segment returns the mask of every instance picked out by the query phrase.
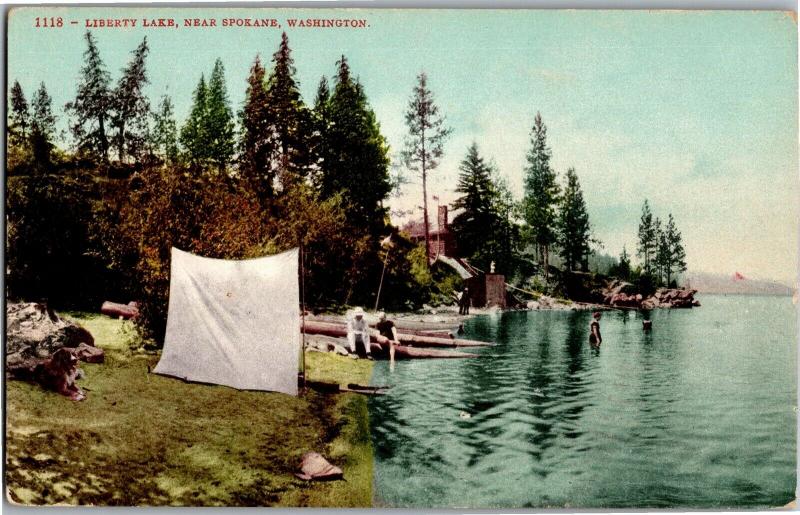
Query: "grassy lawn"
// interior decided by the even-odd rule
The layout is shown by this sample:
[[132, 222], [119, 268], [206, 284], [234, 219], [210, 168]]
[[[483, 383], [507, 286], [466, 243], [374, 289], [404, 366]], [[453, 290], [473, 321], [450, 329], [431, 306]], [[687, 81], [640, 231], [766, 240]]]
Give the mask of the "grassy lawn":
[[[17, 381], [6, 382], [6, 477], [9, 499], [26, 504], [301, 506], [363, 507], [372, 505], [372, 457], [366, 398], [355, 394], [321, 394], [310, 390], [296, 398], [279, 393], [244, 392], [225, 387], [192, 384], [148, 373], [157, 362], [158, 354], [133, 352], [128, 348], [132, 337], [121, 322], [104, 316], [74, 313], [69, 315], [95, 335], [96, 344], [106, 350], [106, 364], [81, 364], [86, 377], [78, 382], [89, 397], [79, 404], [30, 384]], [[372, 363], [329, 354], [307, 353], [307, 374], [310, 379], [369, 384]], [[303, 453], [317, 450], [345, 471], [345, 481], [310, 483], [293, 477]]]

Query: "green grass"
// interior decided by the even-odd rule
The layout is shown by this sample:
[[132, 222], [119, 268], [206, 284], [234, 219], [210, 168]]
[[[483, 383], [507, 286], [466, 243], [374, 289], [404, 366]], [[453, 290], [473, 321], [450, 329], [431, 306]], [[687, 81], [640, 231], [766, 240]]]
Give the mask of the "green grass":
[[[70, 313], [94, 335], [97, 345], [106, 349], [106, 364], [82, 364], [86, 377], [79, 382], [89, 397], [79, 404], [29, 383], [7, 382], [6, 480], [11, 501], [27, 504], [298, 506], [364, 507], [372, 505], [372, 457], [366, 398], [355, 394], [324, 394], [308, 391], [297, 397], [274, 393], [238, 391], [227, 387], [192, 384], [148, 373], [158, 360], [158, 354], [131, 351], [132, 336], [120, 321], [101, 316]], [[318, 353], [307, 353], [307, 374], [310, 379], [368, 384], [371, 372], [371, 362]], [[308, 483], [293, 476], [304, 452], [318, 451], [344, 470], [345, 480], [323, 483]]]

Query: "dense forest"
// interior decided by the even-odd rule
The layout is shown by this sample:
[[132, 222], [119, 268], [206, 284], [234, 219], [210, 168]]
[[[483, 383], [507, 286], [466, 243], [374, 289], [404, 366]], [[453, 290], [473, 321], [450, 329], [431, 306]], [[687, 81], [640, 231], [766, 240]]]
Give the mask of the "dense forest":
[[[307, 103], [300, 94], [293, 57], [286, 34], [267, 65], [256, 55], [249, 73], [244, 103], [236, 111], [228, 98], [224, 63], [220, 60], [198, 78], [189, 115], [181, 124], [176, 120], [171, 97], [148, 98], [147, 39], [134, 49], [117, 79], [113, 81], [92, 33], [86, 32], [84, 57], [73, 98], [58, 115], [44, 83], [28, 99], [17, 81], [9, 88], [7, 136], [7, 296], [14, 299], [46, 300], [59, 307], [95, 308], [105, 299], [136, 299], [142, 304], [142, 330], [159, 340], [165, 326], [171, 246], [209, 257], [237, 259], [265, 255], [303, 245], [307, 304], [321, 308], [373, 304], [385, 262], [381, 308], [400, 310], [449, 299], [454, 282], [430, 263], [424, 244], [415, 244], [391, 223], [386, 203], [396, 185], [391, 173], [390, 150], [362, 84], [344, 56], [331, 65], [331, 77], [321, 77], [313, 103]], [[665, 223], [653, 215], [646, 200], [638, 230], [637, 267], [624, 248], [618, 259], [597, 253], [601, 243], [594, 237], [577, 171], [571, 168], [561, 177], [552, 167], [546, 125], [538, 112], [532, 124], [522, 199], [517, 199], [476, 142], [464, 149], [455, 190], [453, 229], [460, 254], [477, 268], [506, 274], [507, 281], [526, 289], [558, 294], [558, 275], [571, 271], [610, 273], [651, 287], [671, 283], [687, 268], [681, 237], [671, 213]], [[420, 73], [405, 110], [398, 105], [398, 116], [404, 115], [408, 131], [401, 157], [404, 168], [420, 176], [424, 193], [422, 203], [426, 241], [430, 234], [427, 181], [436, 172], [452, 130], [437, 105], [425, 73]], [[57, 116], [66, 117], [68, 135], [57, 132]]]

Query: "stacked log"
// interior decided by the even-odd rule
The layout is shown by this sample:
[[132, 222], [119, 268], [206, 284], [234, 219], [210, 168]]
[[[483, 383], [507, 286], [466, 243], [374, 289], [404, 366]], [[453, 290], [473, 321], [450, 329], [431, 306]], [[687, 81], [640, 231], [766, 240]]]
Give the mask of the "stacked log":
[[[445, 351], [427, 348], [412, 347], [405, 345], [395, 345], [395, 359], [401, 359], [424, 358], [464, 358], [479, 357], [475, 354], [459, 352]], [[344, 325], [332, 323], [312, 321], [306, 321], [304, 327], [305, 333], [329, 336], [339, 338], [345, 338], [347, 335], [347, 329]], [[370, 336], [371, 342], [371, 352], [378, 356], [388, 355], [390, 340], [380, 335], [374, 334]], [[455, 347], [452, 342], [458, 340], [441, 339], [450, 343], [449, 347]], [[408, 336], [418, 339], [423, 337], [412, 335]], [[483, 342], [474, 342], [488, 345]]]
[[[416, 347], [441, 347], [445, 348], [466, 347], [479, 347], [492, 346], [493, 344], [485, 342], [470, 340], [432, 336], [428, 336], [420, 334], [410, 334], [404, 330], [398, 332], [398, 342], [410, 344]], [[320, 334], [337, 337], [346, 337], [347, 332], [346, 325], [328, 322], [310, 321], [305, 321], [305, 329], [307, 333], [316, 334]], [[385, 345], [389, 343], [388, 339], [379, 335], [372, 335], [370, 340]]]

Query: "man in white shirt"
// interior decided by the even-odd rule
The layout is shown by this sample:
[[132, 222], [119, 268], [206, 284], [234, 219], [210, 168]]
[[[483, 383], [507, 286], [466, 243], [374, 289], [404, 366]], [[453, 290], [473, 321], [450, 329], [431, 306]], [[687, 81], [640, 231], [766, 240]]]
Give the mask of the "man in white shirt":
[[366, 312], [360, 307], [356, 307], [353, 312], [353, 317], [347, 322], [347, 335], [348, 343], [351, 353], [355, 353], [361, 358], [367, 358], [371, 359], [370, 346], [370, 328], [364, 316]]

